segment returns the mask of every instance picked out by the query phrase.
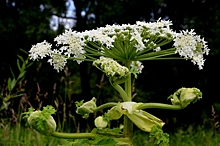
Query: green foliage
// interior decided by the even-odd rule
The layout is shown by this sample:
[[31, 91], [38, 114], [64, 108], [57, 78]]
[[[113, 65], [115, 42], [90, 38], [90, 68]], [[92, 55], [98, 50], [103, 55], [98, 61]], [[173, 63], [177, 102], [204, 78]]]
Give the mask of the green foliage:
[[40, 118], [43, 120], [46, 120], [50, 115], [55, 114], [56, 111], [53, 106], [49, 105], [45, 107], [43, 107], [43, 110], [42, 110]]
[[50, 115], [51, 116], [53, 114], [55, 114], [56, 110], [51, 106], [45, 106], [47, 107], [43, 107], [43, 109], [36, 121], [37, 128], [41, 129], [42, 130], [47, 130], [45, 129], [47, 122], [47, 121]]
[[72, 146], [115, 146], [117, 143], [113, 138], [105, 136], [98, 136], [92, 139], [81, 139], [75, 140], [73, 144], [75, 144]]
[[35, 130], [30, 128], [25, 127], [21, 126], [24, 124], [18, 123], [15, 125], [6, 125], [3, 123], [1, 123], [0, 132], [0, 145], [3, 146], [56, 146], [59, 144], [61, 144], [65, 142], [63, 141], [65, 140], [56, 138], [49, 136], [45, 136], [41, 134]]
[[[11, 104], [10, 99], [23, 96], [25, 92], [25, 89], [23, 88], [16, 88], [16, 86], [18, 86], [24, 80], [26, 73], [27, 68], [31, 66], [33, 63], [34, 62], [28, 63], [29, 57], [25, 60], [19, 55], [17, 55], [18, 59], [17, 60], [17, 68], [19, 69], [19, 73], [17, 77], [16, 77], [14, 72], [10, 66], [10, 70], [11, 71], [12, 79], [10, 76], [7, 80], [7, 87], [3, 90], [1, 90], [0, 97], [2, 100], [3, 101], [1, 107], [0, 106], [0, 111], [9, 108], [7, 107]], [[26, 53], [25, 51], [21, 49], [21, 51], [25, 52]], [[20, 62], [22, 62], [22, 65], [20, 65]]]
[[156, 144], [160, 146], [169, 146], [169, 134], [165, 133], [163, 133], [163, 131], [161, 127], [159, 126], [154, 126], [151, 130], [150, 134], [150, 138], [153, 138], [154, 140], [154, 144]]
[[[49, 105], [45, 106], [47, 107], [43, 107], [43, 109], [40, 114], [39, 119], [40, 120], [44, 121], [47, 120], [50, 115], [55, 114], [56, 111], [53, 106]], [[34, 112], [34, 109], [33, 108], [29, 108], [28, 111], [29, 112], [25, 112], [22, 114], [26, 115], [22, 118], [29, 118], [30, 114]]]
[[83, 105], [84, 100], [82, 100], [79, 102], [77, 101], [75, 102], [76, 108], [81, 107], [79, 106]]
[[92, 133], [95, 133], [103, 135], [119, 136], [121, 136], [122, 132], [121, 129], [117, 128], [111, 128], [113, 129], [108, 128], [100, 129], [94, 128], [92, 131]]
[[[210, 128], [205, 128], [204, 126], [198, 125], [191, 125], [186, 128], [180, 127], [178, 127], [174, 133], [169, 133], [170, 141], [170, 146], [218, 146], [220, 143], [220, 138], [219, 140], [220, 134], [220, 133], [218, 133], [215, 135], [213, 130]], [[149, 133], [144, 132], [140, 130], [136, 130], [134, 133], [133, 141], [133, 145], [136, 146], [159, 146], [156, 144], [154, 144], [154, 142], [152, 138], [149, 138]]]
[[[98, 136], [97, 136], [93, 138], [87, 139], [79, 139], [72, 141], [66, 140], [63, 145], [58, 145], [61, 146], [114, 146], [119, 142], [121, 141], [116, 139], [115, 139], [111, 137], [109, 137], [109, 136], [113, 136], [116, 137], [121, 136], [122, 133], [120, 129], [118, 128], [108, 129], [110, 128], [100, 129], [95, 129], [97, 128], [93, 129], [91, 133], [100, 134], [102, 135]], [[105, 135], [109, 135], [107, 136]]]
[[34, 109], [32, 108], [28, 108], [28, 112], [25, 112], [22, 114], [26, 115], [22, 117], [26, 119], [30, 116], [30, 115], [33, 111], [34, 113]]

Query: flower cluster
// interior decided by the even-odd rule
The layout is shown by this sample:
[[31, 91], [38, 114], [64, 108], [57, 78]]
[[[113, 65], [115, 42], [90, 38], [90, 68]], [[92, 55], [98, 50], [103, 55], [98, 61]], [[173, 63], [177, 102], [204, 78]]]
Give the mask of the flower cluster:
[[176, 49], [176, 51], [175, 52], [180, 54], [180, 56], [182, 56], [187, 59], [192, 59], [192, 61], [193, 63], [198, 65], [200, 70], [201, 68], [202, 70], [204, 63], [203, 54], [204, 54], [208, 55], [210, 48], [209, 50], [206, 44], [207, 42], [200, 38], [200, 36], [195, 33], [193, 29], [191, 31], [185, 30], [187, 31], [181, 31], [181, 33], [177, 34], [174, 40], [174, 45]]
[[144, 68], [144, 67], [140, 61], [132, 61], [131, 66], [132, 69], [137, 73], [141, 73], [143, 68]]
[[41, 58], [46, 57], [46, 55], [50, 55], [52, 53], [51, 48], [52, 45], [45, 41], [44, 41], [40, 43], [36, 43], [38, 44], [32, 46], [31, 50], [29, 52], [30, 59], [35, 60], [40, 59], [38, 58], [43, 59]]
[[[187, 31], [180, 31], [180, 33], [174, 32], [170, 27], [173, 23], [170, 21], [166, 21], [159, 19], [158, 21], [149, 23], [137, 21], [136, 24], [111, 25], [107, 25], [96, 29], [80, 32], [72, 31], [71, 29], [67, 30], [62, 34], [56, 37], [54, 40], [57, 44], [58, 49], [51, 50], [52, 45], [45, 41], [36, 45], [33, 45], [30, 51], [29, 50], [31, 59], [36, 60], [41, 59], [47, 56], [51, 57], [48, 62], [58, 71], [62, 70], [66, 64], [66, 60], [69, 59], [75, 60], [79, 63], [86, 59], [86, 60], [93, 61], [100, 57], [105, 57], [114, 59], [118, 61], [123, 62], [128, 60], [132, 61], [155, 60], [159, 58], [164, 58], [171, 55], [178, 54], [182, 57], [186, 59], [191, 59], [193, 63], [198, 65], [201, 70], [204, 64], [205, 59], [203, 57], [204, 54], [208, 55], [209, 50], [203, 38], [201, 40], [200, 36], [195, 34], [195, 32], [186, 30]], [[174, 48], [163, 50], [162, 46], [167, 44], [171, 42]]]

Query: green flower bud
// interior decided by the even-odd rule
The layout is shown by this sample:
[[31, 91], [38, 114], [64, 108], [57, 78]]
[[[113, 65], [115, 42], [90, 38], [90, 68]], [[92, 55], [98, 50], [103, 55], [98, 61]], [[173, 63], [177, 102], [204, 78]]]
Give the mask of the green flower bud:
[[182, 107], [183, 108], [184, 108], [192, 102], [194, 103], [198, 100], [202, 98], [202, 94], [200, 90], [196, 88], [180, 88], [182, 89], [178, 89], [174, 94], [169, 96], [168, 99], [171, 99], [172, 104], [175, 105], [181, 105]]
[[108, 122], [101, 116], [100, 116], [96, 118], [94, 122], [96, 127], [99, 128], [105, 128], [108, 124]]
[[95, 66], [102, 71], [109, 77], [114, 81], [121, 79], [126, 79], [127, 77], [130, 73], [129, 69], [126, 67], [121, 65], [116, 61], [110, 58], [108, 58], [101, 56], [100, 59], [95, 60], [93, 63], [94, 67]]
[[30, 126], [31, 126], [35, 129], [40, 133], [44, 135], [49, 135], [53, 133], [54, 131], [55, 133], [56, 127], [56, 123], [52, 116], [48, 116], [48, 118], [44, 120], [41, 118], [42, 112], [43, 111], [35, 111], [29, 114], [31, 115], [27, 118], [27, 120], [28, 122]]
[[116, 120], [120, 118], [123, 114], [121, 113], [117, 110], [117, 106], [112, 107], [110, 110], [109, 109], [105, 116], [106, 116], [110, 119], [108, 120]]
[[137, 110], [140, 105], [142, 105], [142, 103], [130, 102], [124, 102], [122, 103], [118, 103], [118, 105], [114, 107], [111, 108], [106, 114], [106, 115], [109, 119], [110, 120], [116, 120], [120, 118], [123, 114], [127, 116], [134, 124], [142, 130], [148, 132], [150, 132], [153, 126], [158, 126], [162, 127], [165, 123], [161, 120], [154, 116], [142, 110]]
[[97, 108], [96, 103], [96, 99], [94, 96], [90, 101], [86, 102], [79, 107], [77, 108], [76, 113], [80, 114], [84, 117], [82, 118], [88, 118], [89, 116], [89, 114], [94, 112], [95, 111], [93, 110]]
[[144, 131], [149, 132], [151, 131], [152, 127], [156, 126], [160, 126], [161, 128], [165, 123], [163, 121], [156, 117], [142, 110], [137, 110], [138, 106], [142, 105], [142, 103], [130, 102], [124, 102], [117, 105], [117, 107], [118, 111], [124, 114], [139, 128]]

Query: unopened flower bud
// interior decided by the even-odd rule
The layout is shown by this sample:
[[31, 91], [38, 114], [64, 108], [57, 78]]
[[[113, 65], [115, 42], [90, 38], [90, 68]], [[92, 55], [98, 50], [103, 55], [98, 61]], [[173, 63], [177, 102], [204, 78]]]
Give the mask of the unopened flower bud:
[[42, 111], [35, 111], [31, 113], [30, 114], [30, 115], [27, 120], [28, 120], [29, 125], [30, 125], [40, 133], [44, 135], [49, 135], [53, 133], [54, 131], [55, 133], [56, 127], [56, 123], [52, 116], [49, 116], [48, 119], [47, 118], [44, 122], [41, 118], [40, 120], [40, 116]]
[[89, 101], [84, 103], [79, 107], [77, 108], [76, 112], [77, 114], [81, 114], [83, 117], [84, 118], [88, 118], [90, 113], [92, 113], [95, 111], [93, 110], [97, 108], [96, 103], [96, 98], [94, 97]]
[[101, 116], [100, 116], [96, 118], [94, 122], [95, 122], [95, 126], [98, 128], [105, 128], [108, 124], [108, 122]]
[[188, 104], [190, 104], [192, 101], [193, 103], [202, 98], [202, 94], [200, 90], [196, 88], [182, 88], [178, 90], [174, 93], [175, 94], [169, 96], [168, 99], [171, 99], [172, 104], [175, 105], [180, 105], [183, 107], [181, 108], [185, 108]]

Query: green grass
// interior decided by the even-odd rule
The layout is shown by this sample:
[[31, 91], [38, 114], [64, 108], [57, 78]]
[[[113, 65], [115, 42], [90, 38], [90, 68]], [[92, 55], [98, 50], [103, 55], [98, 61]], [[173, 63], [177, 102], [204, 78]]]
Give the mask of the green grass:
[[0, 146], [55, 146], [59, 144], [62, 144], [64, 140], [47, 136], [42, 135], [33, 129], [20, 126], [20, 124], [16, 124], [16, 126], [11, 126], [13, 127], [7, 126], [7, 125], [3, 127], [3, 124], [0, 128]]
[[[218, 132], [212, 129], [206, 129], [200, 126], [190, 126], [186, 129], [179, 128], [174, 134], [169, 133], [170, 137], [170, 146], [220, 146], [220, 132]], [[149, 134], [139, 130], [134, 132], [133, 142], [134, 146], [155, 146], [152, 141], [152, 139], [149, 139]]]
[[[38, 132], [30, 128], [25, 127], [20, 125], [21, 124], [15, 124], [17, 125], [11, 127], [6, 125], [7, 126], [1, 125], [0, 128], [0, 146], [54, 146], [61, 145], [65, 143], [65, 140], [39, 134]], [[178, 129], [175, 133], [171, 134], [170, 135], [170, 146], [220, 146], [220, 132], [210, 129], [204, 129], [203, 127], [199, 126], [198, 125], [196, 129], [195, 126], [190, 126], [186, 129], [181, 129], [183, 128]], [[139, 130], [138, 130], [134, 132], [133, 143], [134, 146], [156, 146], [152, 143], [152, 139], [149, 139], [149, 134]]]

